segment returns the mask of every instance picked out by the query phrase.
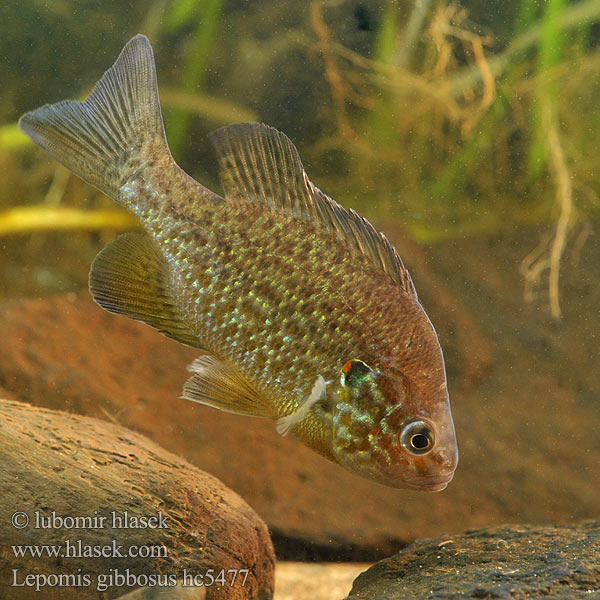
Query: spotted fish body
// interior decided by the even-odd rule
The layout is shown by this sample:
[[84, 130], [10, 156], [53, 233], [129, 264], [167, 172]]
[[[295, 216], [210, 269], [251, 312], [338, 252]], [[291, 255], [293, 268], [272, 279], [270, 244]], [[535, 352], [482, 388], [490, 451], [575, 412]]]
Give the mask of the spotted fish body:
[[146, 234], [125, 234], [107, 246], [93, 262], [89, 284], [95, 300], [105, 309], [144, 321], [173, 338], [207, 352], [189, 367], [193, 374], [184, 387], [184, 397], [228, 411], [278, 420], [278, 431], [291, 433], [310, 447], [353, 472], [390, 486], [442, 490], [452, 477], [458, 459], [441, 350], [433, 328], [419, 302], [408, 272], [388, 240], [357, 214], [342, 208], [310, 183], [293, 143], [280, 132], [259, 123], [228, 126], [212, 134], [224, 189], [223, 198], [192, 179], [177, 166], [168, 151], [159, 108], [152, 50], [146, 38], [138, 35], [129, 42], [111, 69], [107, 71], [85, 103], [63, 102], [25, 114], [20, 121], [22, 129], [63, 164], [137, 215]]

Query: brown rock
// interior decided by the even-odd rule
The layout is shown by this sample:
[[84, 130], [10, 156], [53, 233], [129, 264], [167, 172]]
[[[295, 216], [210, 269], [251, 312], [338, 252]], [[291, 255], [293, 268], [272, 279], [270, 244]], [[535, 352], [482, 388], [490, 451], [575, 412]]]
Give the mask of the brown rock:
[[[119, 422], [150, 437], [156, 442], [215, 475], [249, 502], [269, 524], [279, 557], [299, 559], [316, 556], [330, 560], [372, 560], [391, 554], [415, 538], [463, 531], [469, 528], [510, 521], [539, 523], [566, 522], [593, 517], [600, 513], [600, 438], [597, 434], [600, 370], [596, 369], [598, 314], [589, 308], [600, 305], [600, 287], [592, 273], [600, 262], [600, 244], [586, 243], [579, 267], [561, 274], [565, 316], [559, 326], [548, 321], [541, 310], [523, 303], [516, 256], [526, 256], [533, 235], [527, 234], [524, 239], [472, 240], [428, 249], [430, 272], [421, 282], [421, 268], [412, 270], [422, 300], [438, 329], [448, 360], [450, 390], [461, 457], [454, 481], [440, 494], [427, 494], [387, 488], [359, 479], [291, 439], [276, 435], [274, 423], [227, 414], [179, 399], [189, 364], [199, 353], [167, 339], [146, 326], [102, 311], [89, 300], [88, 294], [41, 300], [6, 303], [0, 313], [0, 387], [31, 403], [69, 410]], [[493, 350], [493, 364], [482, 370], [475, 359], [466, 368], [476, 378], [487, 372], [479, 387], [468, 392], [463, 385], [463, 356], [480, 356], [483, 343], [474, 330], [481, 330]], [[442, 281], [444, 302], [437, 305], [439, 286]], [[464, 312], [471, 319], [448, 316]]]
[[[2, 470], [2, 494], [0, 498], [0, 545], [2, 549], [0, 564], [0, 597], [22, 600], [32, 598], [59, 599], [114, 598], [142, 585], [170, 588], [186, 576], [206, 575], [211, 568], [216, 576], [223, 568], [229, 583], [232, 576], [230, 570], [249, 570], [244, 586], [241, 571], [234, 585], [214, 585], [207, 588], [207, 599], [269, 599], [273, 596], [274, 554], [266, 526], [243, 500], [214, 477], [203, 472], [144, 437], [119, 426], [87, 417], [67, 414], [11, 401], [0, 400], [0, 451]], [[61, 546], [61, 557], [18, 557], [13, 545]]]
[[592, 522], [566, 527], [508, 526], [475, 530], [462, 535], [417, 541], [392, 557], [378, 562], [356, 579], [347, 600], [455, 600], [469, 598], [520, 600], [540, 598], [558, 600], [570, 600], [596, 598], [600, 595], [600, 522]]

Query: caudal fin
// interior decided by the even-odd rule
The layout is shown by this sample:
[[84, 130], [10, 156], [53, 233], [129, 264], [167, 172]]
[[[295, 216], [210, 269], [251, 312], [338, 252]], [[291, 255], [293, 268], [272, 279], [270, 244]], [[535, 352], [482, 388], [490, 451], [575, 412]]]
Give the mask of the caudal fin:
[[89, 183], [116, 199], [121, 182], [128, 173], [128, 162], [133, 158], [138, 169], [145, 160], [157, 152], [164, 155], [168, 150], [158, 97], [156, 72], [152, 49], [148, 39], [140, 34], [131, 39], [125, 46], [113, 66], [107, 70], [85, 102], [65, 101], [42, 107], [23, 115], [19, 121], [20, 128], [35, 142], [45, 149], [52, 157]]

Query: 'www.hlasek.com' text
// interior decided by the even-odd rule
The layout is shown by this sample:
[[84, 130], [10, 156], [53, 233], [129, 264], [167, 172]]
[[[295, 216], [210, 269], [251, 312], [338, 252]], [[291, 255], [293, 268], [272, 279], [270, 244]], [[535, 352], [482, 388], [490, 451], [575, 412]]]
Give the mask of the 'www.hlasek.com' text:
[[[168, 547], [164, 543], [152, 544], [122, 544], [117, 538], [127, 536], [127, 530], [147, 530], [149, 534], [169, 529], [169, 517], [160, 511], [153, 515], [135, 515], [125, 511], [111, 511], [105, 515], [95, 510], [93, 515], [79, 516], [59, 515], [54, 511], [46, 513], [37, 510], [32, 512], [18, 511], [12, 515], [11, 524], [15, 530], [29, 530], [29, 534], [42, 530], [75, 531], [90, 532], [103, 542], [91, 543], [80, 538], [69, 537], [56, 544], [18, 544], [10, 546], [17, 564], [39, 561], [43, 565], [67, 565], [63, 561], [104, 560], [105, 571], [95, 563], [90, 562], [89, 571], [79, 561], [70, 572], [41, 572], [48, 569], [16, 568], [12, 569], [11, 587], [32, 589], [39, 592], [47, 588], [65, 587], [72, 588], [94, 588], [101, 593], [115, 587], [178, 587], [245, 586], [250, 569], [207, 568], [195, 570], [184, 568], [175, 573], [168, 572], [171, 564]], [[120, 568], [114, 566], [114, 560], [129, 559], [134, 561], [140, 572], [130, 567]], [[158, 566], [157, 559], [166, 561], [165, 565]], [[143, 563], [144, 558], [154, 562]], [[110, 529], [115, 533], [105, 535]]]

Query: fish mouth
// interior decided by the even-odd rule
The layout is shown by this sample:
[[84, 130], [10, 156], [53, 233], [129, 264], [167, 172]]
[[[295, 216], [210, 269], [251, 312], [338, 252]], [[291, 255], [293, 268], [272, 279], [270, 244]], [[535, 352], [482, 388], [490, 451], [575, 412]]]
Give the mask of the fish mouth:
[[409, 488], [412, 489], [429, 492], [436, 492], [445, 489], [452, 479], [454, 474], [452, 473], [448, 475], [429, 476], [427, 477], [416, 478], [404, 481], [404, 485]]

